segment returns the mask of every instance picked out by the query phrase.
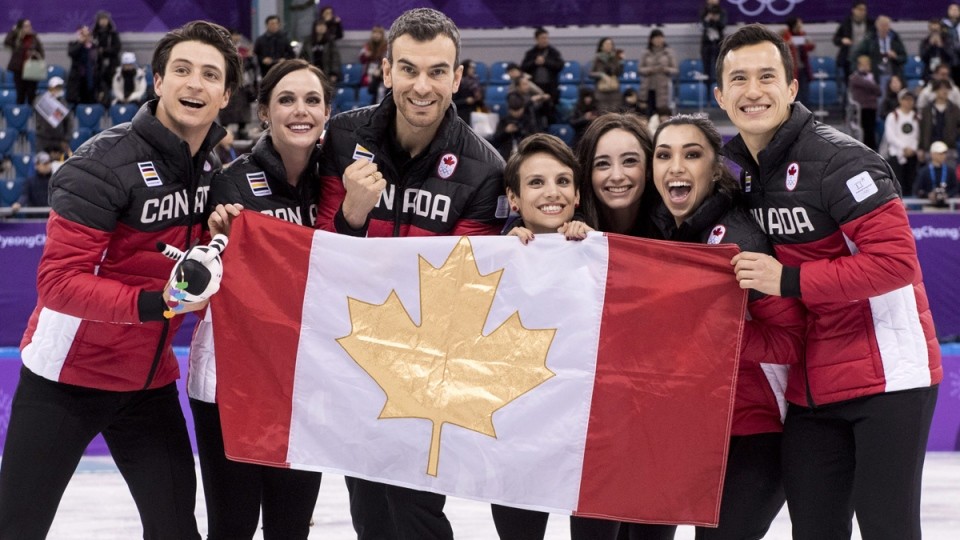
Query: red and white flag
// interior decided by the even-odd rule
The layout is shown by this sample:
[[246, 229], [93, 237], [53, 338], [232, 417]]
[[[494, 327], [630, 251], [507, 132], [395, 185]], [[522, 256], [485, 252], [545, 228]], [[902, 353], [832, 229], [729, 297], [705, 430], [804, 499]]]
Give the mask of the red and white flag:
[[527, 247], [512, 237], [353, 238], [305, 228], [246, 211], [233, 225], [222, 287], [213, 301], [219, 403], [227, 457], [239, 461], [337, 473], [456, 496], [553, 512], [640, 522], [716, 525], [718, 518], [746, 296], [737, 285], [729, 263], [737, 248], [651, 241], [613, 235], [592, 234], [584, 241], [567, 241], [557, 235], [540, 235]]

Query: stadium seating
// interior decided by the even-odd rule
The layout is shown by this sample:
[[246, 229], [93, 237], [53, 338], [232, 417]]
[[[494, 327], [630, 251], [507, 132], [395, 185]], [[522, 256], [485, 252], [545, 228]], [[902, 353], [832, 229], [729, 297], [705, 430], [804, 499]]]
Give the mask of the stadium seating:
[[363, 75], [363, 65], [359, 63], [345, 63], [341, 65], [341, 78], [339, 84], [340, 86], [357, 87], [359, 86]]
[[339, 112], [348, 111], [357, 107], [356, 88], [350, 87], [341, 87], [336, 89], [333, 102], [333, 115]]
[[583, 71], [580, 64], [575, 61], [565, 61], [564, 66], [559, 75], [559, 80], [560, 84], [579, 85], [583, 78]]
[[815, 56], [810, 57], [811, 69], [814, 74], [821, 73], [826, 74], [820, 78], [826, 78], [835, 79], [837, 75], [837, 67], [835, 58], [830, 56]]
[[499, 61], [491, 63], [490, 67], [490, 72], [489, 74], [488, 85], [509, 85], [511, 81], [509, 76], [507, 73], [507, 67], [510, 62], [504, 61]]
[[574, 130], [570, 124], [551, 124], [548, 128], [548, 133], [557, 137], [564, 141], [568, 146], [572, 146], [575, 134]]
[[25, 182], [25, 178], [21, 177], [18, 177], [0, 180], [0, 207], [6, 206], [10, 206], [17, 201], [22, 193]]
[[4, 105], [10, 104], [12, 105], [16, 103], [16, 94], [15, 89], [10, 89], [4, 88], [0, 90], [0, 108]]
[[688, 82], [678, 82], [678, 95], [677, 106], [687, 108], [697, 108], [701, 109], [710, 105], [709, 95], [708, 97], [706, 83], [702, 82]]
[[57, 76], [61, 78], [66, 82], [67, 76], [67, 69], [61, 65], [53, 64], [47, 64], [47, 79]]
[[103, 106], [97, 103], [89, 104], [78, 104], [75, 109], [75, 115], [77, 119], [78, 128], [83, 128], [91, 130], [94, 134], [101, 130], [101, 121], [105, 111]]
[[507, 95], [509, 91], [506, 85], [491, 84], [486, 87], [485, 94], [485, 104], [490, 107], [494, 104], [505, 104]]
[[638, 71], [639, 65], [639, 60], [624, 60], [623, 65], [623, 72], [620, 77], [621, 82], [626, 83], [639, 83], [639, 75]]
[[30, 128], [29, 123], [33, 112], [30, 106], [19, 104], [7, 104], [2, 107], [4, 124], [8, 128], [14, 128], [18, 133], [25, 134]]
[[697, 82], [705, 80], [703, 65], [702, 60], [698, 58], [688, 58], [680, 61], [679, 66], [678, 80], [682, 83], [687, 82]]
[[560, 100], [571, 100], [575, 102], [579, 96], [579, 87], [574, 84], [565, 84], [561, 83], [558, 87], [559, 96]]
[[69, 145], [72, 151], [76, 151], [81, 145], [93, 135], [92, 131], [88, 129], [84, 128], [79, 128], [72, 133], [69, 141]]
[[30, 154], [15, 154], [11, 156], [11, 161], [14, 167], [15, 175], [18, 177], [26, 178], [32, 176], [34, 173], [34, 165], [33, 156]]
[[823, 80], [817, 80], [809, 82], [809, 98], [811, 105], [820, 108], [830, 107], [839, 104], [839, 94], [836, 81], [831, 79], [825, 79]]
[[13, 153], [15, 144], [18, 138], [18, 134], [16, 130], [12, 128], [7, 128], [3, 129], [0, 129], [0, 158], [8, 157]]
[[625, 93], [628, 89], [632, 89], [639, 94], [640, 85], [639, 81], [631, 81], [627, 82], [621, 81], [620, 88], [621, 93]]
[[485, 85], [487, 83], [489, 75], [489, 67], [484, 62], [474, 61], [476, 76], [478, 80], [481, 85]]
[[923, 62], [919, 56], [909, 56], [904, 66], [903, 73], [904, 78], [909, 79], [918, 79], [922, 77], [923, 73]]
[[14, 78], [13, 72], [4, 68], [0, 68], [0, 89], [9, 89], [11, 90], [15, 89]]
[[113, 104], [109, 110], [109, 115], [112, 125], [118, 125], [118, 124], [131, 121], [139, 108], [136, 104]]

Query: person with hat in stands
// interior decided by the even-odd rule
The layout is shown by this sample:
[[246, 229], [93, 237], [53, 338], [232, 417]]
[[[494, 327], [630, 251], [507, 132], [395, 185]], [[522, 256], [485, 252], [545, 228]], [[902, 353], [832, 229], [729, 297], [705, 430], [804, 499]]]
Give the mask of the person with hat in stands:
[[889, 163], [901, 185], [903, 194], [909, 194], [913, 192], [913, 185], [917, 169], [917, 150], [919, 146], [919, 129], [920, 121], [914, 107], [916, 99], [909, 89], [901, 89], [897, 96], [899, 102], [898, 107], [886, 115], [884, 126], [884, 139], [886, 143], [886, 151], [883, 156]]
[[50, 155], [46, 152], [38, 152], [35, 157], [35, 174], [26, 179], [22, 193], [18, 200], [11, 205], [11, 209], [13, 213], [17, 213], [22, 207], [44, 207], [48, 206], [48, 191], [49, 181], [52, 175], [52, 160]]
[[117, 68], [113, 77], [112, 88], [112, 104], [130, 104], [139, 105], [144, 99], [147, 89], [145, 70], [138, 65], [135, 53], [131, 52], [124, 52], [121, 56], [121, 65]]
[[929, 147], [930, 160], [927, 165], [919, 169], [917, 181], [915, 186], [914, 195], [919, 198], [927, 198], [933, 206], [942, 207], [947, 206], [947, 199], [958, 197], [958, 185], [955, 170], [946, 163], [949, 146], [942, 141], [936, 141]]
[[[58, 76], [53, 76], [48, 81], [48, 88], [46, 93], [55, 99], [67, 109], [66, 116], [58, 121], [51, 122], [41, 114], [35, 114], [36, 136], [36, 148], [48, 153], [54, 151], [69, 153], [69, 141], [73, 128], [73, 115], [64, 99], [64, 80]], [[37, 100], [37, 104], [44, 99], [50, 99], [43, 96]]]

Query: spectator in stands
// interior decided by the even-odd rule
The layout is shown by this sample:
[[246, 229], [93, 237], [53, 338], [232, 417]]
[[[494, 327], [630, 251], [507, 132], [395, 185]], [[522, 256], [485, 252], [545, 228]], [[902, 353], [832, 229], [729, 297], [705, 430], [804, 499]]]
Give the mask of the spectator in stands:
[[899, 107], [885, 116], [884, 139], [886, 146], [884, 156], [890, 164], [900, 183], [904, 197], [912, 193], [917, 169], [917, 150], [919, 146], [920, 121], [915, 109], [915, 98], [912, 92], [906, 88], [898, 93]]
[[514, 89], [518, 87], [520, 79], [524, 79], [529, 82], [529, 86], [535, 93], [542, 93], [545, 91], [533, 82], [530, 74], [524, 72], [519, 65], [513, 62], [507, 63], [507, 65], [505, 70], [510, 80], [510, 87]]
[[383, 82], [382, 61], [387, 52], [387, 42], [384, 28], [376, 24], [371, 30], [370, 37], [361, 50], [359, 57], [359, 61], [364, 67], [363, 75], [360, 82], [360, 86], [366, 89], [376, 104], [383, 100], [385, 92]]
[[233, 162], [239, 155], [239, 154], [234, 145], [235, 137], [233, 130], [225, 127], [225, 135], [218, 143], [214, 150], [223, 165], [225, 166]]
[[551, 109], [548, 113], [549, 121], [553, 123], [553, 114], [552, 107], [559, 102], [559, 75], [564, 66], [564, 59], [558, 50], [549, 44], [549, 34], [543, 27], [538, 27], [534, 34], [536, 45], [526, 52], [520, 66], [523, 71], [531, 75], [533, 83], [551, 96], [550, 105]]
[[847, 82], [854, 69], [852, 51], [867, 35], [875, 31], [875, 21], [867, 15], [868, 9], [865, 0], [854, 0], [850, 14], [838, 27], [833, 37], [833, 43], [838, 49], [836, 60], [838, 73], [838, 82], [844, 90]]
[[954, 62], [954, 55], [951, 44], [947, 42], [947, 38], [943, 31], [941, 20], [935, 19], [931, 19], [928, 23], [928, 34], [920, 43], [919, 49], [921, 60], [923, 65], [922, 80], [929, 82], [933, 71], [940, 65], [945, 65], [949, 68]]
[[812, 69], [809, 56], [816, 46], [808, 37], [803, 26], [803, 20], [798, 17], [789, 17], [786, 22], [787, 28], [781, 33], [790, 50], [794, 66], [794, 78], [798, 81], [799, 87], [796, 101], [810, 106], [809, 95], [809, 84], [812, 79]]
[[328, 36], [328, 42], [334, 42], [343, 39], [344, 35], [341, 18], [334, 13], [333, 7], [328, 5], [320, 8], [318, 20], [323, 21], [326, 25]]
[[252, 53], [252, 44], [239, 30], [231, 29], [231, 40], [236, 47], [242, 61], [242, 70], [239, 90], [232, 95], [226, 107], [220, 111], [219, 122], [224, 126], [235, 126], [235, 136], [239, 139], [247, 139], [252, 137], [247, 131], [247, 125], [250, 121], [251, 111], [250, 104], [255, 98], [256, 92], [258, 67]]
[[35, 32], [29, 19], [19, 19], [14, 26], [5, 36], [4, 46], [12, 50], [7, 69], [13, 73], [16, 92], [16, 103], [31, 104], [36, 93], [38, 80], [23, 79], [23, 68], [28, 59], [41, 59], [45, 57], [43, 45], [38, 36]]
[[947, 16], [941, 20], [942, 27], [946, 45], [950, 48], [953, 59], [951, 67], [951, 77], [955, 84], [960, 84], [960, 4], [952, 3], [947, 6]]
[[[73, 114], [68, 110], [67, 114], [58, 122], [51, 123], [39, 112], [35, 115], [36, 129], [36, 147], [48, 153], [55, 149], [64, 152], [69, 152], [69, 139], [72, 132]], [[48, 80], [48, 93], [66, 108], [67, 104], [64, 99], [64, 80], [57, 75]]]
[[17, 213], [22, 207], [45, 207], [49, 205], [48, 198], [49, 181], [52, 175], [52, 169], [51, 156], [46, 152], [41, 151], [37, 153], [34, 159], [35, 167], [35, 173], [26, 179], [21, 195], [18, 200], [11, 205], [11, 209], [13, 213]]
[[923, 149], [929, 148], [934, 141], [941, 141], [947, 144], [950, 151], [949, 159], [952, 163], [956, 161], [956, 146], [960, 129], [960, 108], [948, 99], [951, 86], [951, 81], [935, 80], [933, 84], [934, 100], [923, 108], [920, 112], [920, 135], [918, 159], [921, 163], [926, 162], [926, 157]]
[[622, 49], [616, 49], [612, 38], [604, 37], [598, 43], [595, 56], [590, 70], [589, 75], [595, 82], [596, 90], [596, 101], [599, 108], [603, 111], [616, 111], [620, 105], [622, 98], [620, 90], [619, 78], [623, 73], [623, 59], [624, 53]]
[[464, 59], [461, 63], [463, 71], [459, 88], [453, 96], [453, 101], [456, 106], [458, 115], [465, 122], [471, 126], [471, 121], [470, 114], [475, 111], [480, 112], [485, 112], [484, 97], [484, 89], [477, 76], [476, 67], [476, 63], [468, 59]]
[[525, 97], [518, 93], [512, 92], [506, 97], [507, 113], [499, 122], [491, 142], [506, 161], [516, 150], [518, 144], [526, 137], [540, 131], [530, 104]]
[[294, 58], [295, 54], [288, 36], [282, 29], [280, 18], [274, 14], [265, 18], [266, 32], [257, 38], [254, 45], [254, 53], [258, 60], [260, 78], [265, 76], [270, 67], [281, 59]]
[[886, 80], [893, 75], [902, 75], [904, 65], [908, 56], [904, 45], [898, 33], [890, 28], [891, 21], [889, 17], [882, 15], [877, 18], [875, 25], [875, 30], [856, 46], [853, 51], [854, 59], [864, 54], [870, 57], [875, 80], [882, 85], [886, 85]]
[[950, 149], [947, 144], [941, 141], [935, 141], [929, 148], [930, 162], [919, 169], [914, 195], [919, 198], [928, 198], [933, 206], [947, 206], [946, 199], [958, 197], [958, 186], [956, 172], [947, 162], [947, 157]]
[[877, 150], [876, 131], [877, 110], [882, 92], [881, 86], [879, 85], [871, 68], [871, 57], [864, 54], [857, 57], [857, 69], [850, 77], [848, 82], [850, 99], [860, 107], [861, 126], [863, 131], [863, 143], [871, 149]]
[[638, 71], [641, 76], [640, 94], [642, 106], [646, 106], [649, 115], [657, 114], [665, 117], [670, 115], [671, 111], [672, 89], [672, 78], [679, 73], [678, 63], [672, 50], [666, 43], [663, 32], [659, 29], [653, 29], [649, 36], [647, 49], [640, 58]]
[[535, 85], [528, 76], [524, 74], [518, 77], [510, 84], [508, 92], [518, 94], [524, 98], [535, 119], [535, 123], [538, 131], [546, 131], [551, 122], [552, 104], [552, 100], [550, 95]]
[[341, 62], [341, 56], [336, 42], [335, 33], [330, 32], [327, 22], [319, 18], [313, 24], [313, 30], [311, 34], [305, 37], [301, 53], [301, 57], [320, 69], [327, 77], [330, 83], [334, 85], [340, 80]]
[[708, 78], [706, 82], [709, 88], [716, 79], [715, 66], [727, 20], [726, 10], [721, 7], [720, 0], [706, 0], [700, 11], [699, 18], [702, 31], [700, 49], [705, 74]]
[[639, 92], [633, 88], [628, 88], [623, 92], [623, 96], [619, 112], [626, 114], [634, 114], [640, 116], [645, 117], [646, 113], [645, 108], [641, 102]]
[[935, 97], [935, 93], [933, 88], [934, 82], [939, 80], [948, 82], [949, 86], [948, 99], [960, 108], [960, 90], [950, 77], [950, 65], [940, 64], [933, 72], [930, 79], [924, 87], [920, 90], [917, 101], [917, 109], [922, 110], [933, 101]]
[[66, 95], [67, 102], [72, 105], [96, 103], [99, 89], [99, 61], [97, 55], [97, 48], [88, 26], [82, 25], [77, 29], [76, 38], [68, 44], [68, 54], [71, 59], [71, 65], [68, 77]]
[[573, 147], [575, 147], [591, 122], [601, 114], [595, 98], [594, 90], [585, 86], [579, 89], [578, 98], [574, 106], [570, 116], [569, 122], [574, 131]]
[[120, 37], [110, 13], [106, 11], [99, 11], [95, 16], [94, 26], [91, 31], [92, 38], [97, 48], [97, 56], [99, 64], [98, 72], [100, 76], [98, 91], [98, 101], [106, 106], [111, 103], [110, 93], [113, 88], [115, 75], [121, 63], [121, 51], [122, 47]]
[[131, 52], [124, 52], [121, 56], [121, 65], [116, 69], [112, 83], [112, 104], [124, 104], [139, 105], [145, 100], [147, 88], [145, 70], [139, 66], [135, 53]]
[[[881, 102], [878, 111], [878, 115], [882, 118], [886, 118], [886, 115], [899, 107], [899, 92], [908, 88], [901, 76], [894, 75], [889, 79], [885, 88]], [[914, 108], [919, 110], [919, 104]]]

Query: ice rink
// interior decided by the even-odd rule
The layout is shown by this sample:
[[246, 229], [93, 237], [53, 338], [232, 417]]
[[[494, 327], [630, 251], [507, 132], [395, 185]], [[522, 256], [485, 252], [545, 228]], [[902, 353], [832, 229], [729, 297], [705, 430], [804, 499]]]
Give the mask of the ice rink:
[[[135, 507], [123, 481], [110, 457], [86, 457], [68, 487], [49, 535], [50, 540], [128, 540], [142, 536]], [[925, 540], [952, 540], [960, 538], [960, 452], [933, 452], [927, 454], [922, 505], [923, 531]], [[332, 540], [346, 540], [355, 537], [349, 519], [346, 488], [341, 476], [325, 475], [314, 515], [315, 524], [310, 537]], [[457, 538], [467, 540], [496, 539], [488, 504], [449, 497], [446, 508]], [[789, 518], [785, 508], [774, 523], [766, 538], [774, 540], [790, 540]], [[551, 540], [569, 538], [566, 516], [551, 516], [546, 537]], [[201, 533], [205, 533], [205, 512], [202, 493], [198, 493], [197, 512]], [[680, 527], [677, 540], [693, 539], [693, 527]], [[861, 538], [855, 527], [853, 538]]]

